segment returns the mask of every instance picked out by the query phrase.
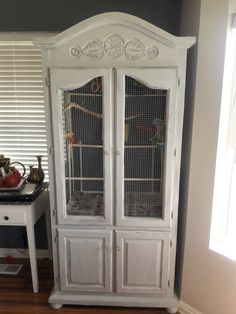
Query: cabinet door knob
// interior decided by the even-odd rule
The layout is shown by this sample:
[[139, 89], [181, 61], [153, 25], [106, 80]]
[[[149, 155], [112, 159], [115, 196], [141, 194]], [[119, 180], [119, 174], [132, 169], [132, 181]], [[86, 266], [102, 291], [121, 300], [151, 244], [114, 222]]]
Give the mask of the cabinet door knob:
[[4, 220], [9, 220], [9, 217], [8, 216], [4, 216]]
[[116, 151], [116, 155], [121, 155], [121, 152], [120, 151]]

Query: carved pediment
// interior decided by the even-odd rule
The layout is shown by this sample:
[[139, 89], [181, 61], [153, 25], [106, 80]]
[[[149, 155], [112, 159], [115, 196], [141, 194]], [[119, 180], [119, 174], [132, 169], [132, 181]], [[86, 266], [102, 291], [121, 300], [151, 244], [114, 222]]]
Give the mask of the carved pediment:
[[145, 54], [150, 58], [155, 58], [158, 54], [158, 49], [156, 45], [146, 47], [138, 37], [130, 38], [128, 40], [124, 41], [122, 34], [114, 34], [112, 33], [101, 39], [96, 37], [96, 33], [98, 33], [100, 29], [104, 27], [108, 29], [112, 26], [120, 26], [124, 28], [131, 29], [138, 34], [142, 34], [159, 43], [172, 48], [190, 48], [195, 42], [195, 37], [179, 37], [172, 35], [149, 23], [137, 17], [123, 13], [110, 12], [97, 15], [77, 24], [57, 35], [46, 39], [38, 39], [34, 42], [39, 46], [47, 48], [55, 48], [67, 45], [75, 39], [86, 34], [94, 34], [94, 39], [86, 42], [82, 47], [78, 46], [70, 47], [72, 57], [79, 57], [83, 55], [93, 58], [99, 59], [105, 54], [106, 54], [113, 58], [118, 57], [124, 52], [127, 58], [131, 60], [136, 58], [140, 58]]

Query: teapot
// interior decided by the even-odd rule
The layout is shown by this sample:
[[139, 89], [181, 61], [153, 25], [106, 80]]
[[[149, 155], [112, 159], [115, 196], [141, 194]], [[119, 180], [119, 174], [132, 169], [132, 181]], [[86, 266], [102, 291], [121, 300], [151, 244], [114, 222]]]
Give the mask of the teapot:
[[44, 172], [42, 168], [41, 162], [42, 158], [42, 156], [36, 156], [36, 157], [38, 161], [38, 167], [36, 168], [34, 168], [31, 164], [30, 168], [30, 172], [27, 178], [27, 181], [31, 183], [42, 184], [42, 183], [44, 179]]
[[[0, 188], [2, 187], [11, 188], [16, 187], [20, 182], [23, 177], [24, 177], [25, 173], [25, 168], [23, 164], [19, 162], [14, 162], [6, 164], [5, 167], [1, 167], [0, 172], [1, 173], [0, 178]], [[13, 166], [12, 165], [14, 164], [18, 164], [22, 166], [23, 170], [23, 174], [19, 174], [21, 173]]]

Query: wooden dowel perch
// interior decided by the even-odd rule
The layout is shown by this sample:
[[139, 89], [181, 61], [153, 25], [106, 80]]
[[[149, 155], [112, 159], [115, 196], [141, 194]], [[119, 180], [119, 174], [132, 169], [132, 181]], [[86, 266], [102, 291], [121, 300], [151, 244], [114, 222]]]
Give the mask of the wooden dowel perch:
[[128, 121], [139, 117], [144, 115], [145, 114], [140, 114], [142, 113], [131, 116], [125, 118], [125, 121]]
[[99, 119], [102, 119], [103, 117], [104, 116], [100, 113], [95, 112], [88, 109], [87, 109], [81, 105], [76, 103], [69, 103], [71, 104], [67, 104], [65, 107], [65, 110], [68, 110], [72, 108], [77, 108], [86, 113], [90, 115], [94, 116]]
[[[77, 108], [86, 113], [95, 117], [99, 119], [103, 119], [103, 114], [95, 112], [86, 108], [81, 105], [77, 103], [70, 103], [65, 105], [65, 110], [68, 110], [72, 108]], [[128, 121], [139, 117], [145, 115], [143, 114], [135, 114], [137, 115], [130, 116], [125, 118], [125, 121]]]

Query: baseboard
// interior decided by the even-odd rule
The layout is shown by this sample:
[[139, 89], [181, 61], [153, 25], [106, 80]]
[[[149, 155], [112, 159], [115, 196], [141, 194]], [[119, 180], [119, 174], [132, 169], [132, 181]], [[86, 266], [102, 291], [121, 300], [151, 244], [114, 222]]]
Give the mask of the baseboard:
[[182, 301], [180, 301], [178, 311], [180, 312], [178, 313], [185, 314], [202, 314], [202, 313], [190, 306], [184, 302]]
[[[0, 257], [4, 257], [9, 256], [16, 258], [29, 258], [29, 253], [28, 249], [23, 250], [23, 249], [19, 252], [18, 250], [11, 248], [10, 249], [6, 248], [0, 248]], [[36, 250], [36, 254], [37, 258], [41, 259], [46, 258], [51, 258], [50, 254], [48, 250]]]

